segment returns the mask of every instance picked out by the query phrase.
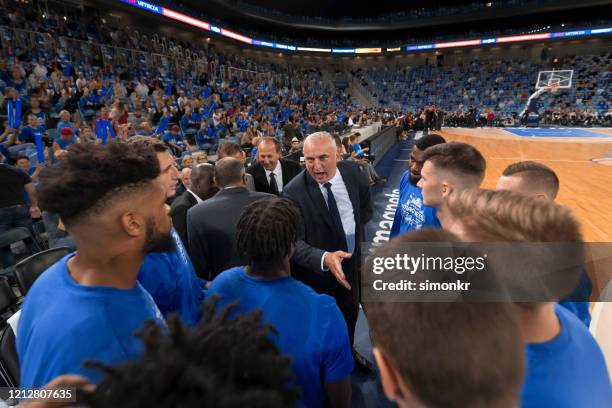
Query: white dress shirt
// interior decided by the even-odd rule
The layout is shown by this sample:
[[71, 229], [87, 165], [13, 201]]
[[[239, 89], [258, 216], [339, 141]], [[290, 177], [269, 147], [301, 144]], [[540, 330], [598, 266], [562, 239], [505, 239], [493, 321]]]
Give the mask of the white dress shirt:
[[[336, 174], [329, 182], [331, 185], [331, 190], [334, 196], [338, 208], [347, 243], [347, 250], [350, 254], [354, 252], [356, 243], [356, 226], [353, 206], [345, 184], [339, 170], [336, 168]], [[326, 203], [328, 203], [328, 192], [324, 185], [325, 184], [318, 183]], [[321, 270], [327, 270], [324, 266], [324, 259], [326, 252], [322, 255], [321, 264]]]
[[268, 184], [270, 184], [270, 174], [273, 173], [275, 174], [275, 177], [278, 188], [278, 192], [281, 193], [283, 189], [283, 185], [282, 168], [280, 160], [278, 160], [275, 169], [272, 171], [268, 170], [264, 168]]

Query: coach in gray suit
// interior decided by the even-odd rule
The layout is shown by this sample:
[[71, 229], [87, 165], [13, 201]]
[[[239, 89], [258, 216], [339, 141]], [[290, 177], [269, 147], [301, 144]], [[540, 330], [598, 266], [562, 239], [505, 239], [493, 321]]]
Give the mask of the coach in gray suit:
[[235, 228], [237, 220], [245, 207], [258, 199], [272, 195], [264, 193], [251, 192], [246, 189], [245, 169], [241, 161], [231, 157], [226, 157], [216, 162], [214, 179], [215, 183], [220, 190], [215, 196], [196, 205], [187, 211], [187, 223], [188, 239], [192, 262], [196, 270], [197, 275], [206, 279], [212, 279], [221, 272], [229, 268], [241, 265], [241, 261], [237, 253], [235, 239]]

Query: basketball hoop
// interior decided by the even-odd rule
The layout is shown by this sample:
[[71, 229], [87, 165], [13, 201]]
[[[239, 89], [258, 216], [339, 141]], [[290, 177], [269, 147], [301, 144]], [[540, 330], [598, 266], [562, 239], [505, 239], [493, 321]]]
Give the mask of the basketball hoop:
[[539, 71], [538, 77], [536, 85], [536, 89], [549, 88], [551, 92], [555, 92], [559, 89], [564, 89], [571, 88], [573, 74], [573, 70], [553, 70], [551, 71]]

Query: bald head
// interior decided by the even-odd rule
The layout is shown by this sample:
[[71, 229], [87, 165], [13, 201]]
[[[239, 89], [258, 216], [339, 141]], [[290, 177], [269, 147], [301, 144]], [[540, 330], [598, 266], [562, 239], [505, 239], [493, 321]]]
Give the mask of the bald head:
[[232, 157], [226, 157], [216, 162], [214, 178], [216, 186], [221, 189], [231, 186], [245, 186], [245, 170], [241, 161]]
[[327, 132], [317, 132], [308, 136], [305, 140], [303, 150], [306, 169], [311, 177], [318, 183], [322, 184], [326, 183], [334, 177], [337, 171], [336, 164], [336, 143], [332, 135]]

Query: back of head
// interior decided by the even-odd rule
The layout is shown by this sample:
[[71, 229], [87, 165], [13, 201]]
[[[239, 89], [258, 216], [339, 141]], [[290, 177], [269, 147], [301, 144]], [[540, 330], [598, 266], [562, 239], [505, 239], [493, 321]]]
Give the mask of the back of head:
[[[80, 403], [91, 408], [168, 406], [173, 407], [194, 407], [202, 404], [222, 408], [242, 406], [279, 408], [293, 405], [300, 398], [300, 391], [290, 385], [294, 377], [290, 359], [281, 355], [272, 338], [273, 327], [263, 324], [260, 312], [239, 315], [234, 318], [228, 318], [231, 306], [215, 313], [216, 302], [208, 302], [204, 308], [200, 322], [194, 328], [185, 326], [177, 315], [169, 317], [166, 330], [149, 321], [137, 335], [143, 340], [145, 351], [143, 357], [111, 368], [95, 362], [88, 365], [102, 369], [106, 375], [93, 391], [80, 394]], [[227, 359], [227, 353], [231, 354], [232, 358]]]
[[111, 143], [107, 146], [92, 144], [76, 144], [64, 155], [57, 166], [46, 169], [40, 176], [40, 186], [38, 194], [40, 205], [45, 210], [58, 214], [68, 229], [74, 224], [85, 221], [97, 214], [108, 210], [112, 204], [125, 199], [132, 194], [138, 194], [150, 187], [160, 173], [159, 163], [153, 149], [138, 149], [124, 145]]
[[423, 161], [425, 162], [429, 161], [438, 169], [444, 170], [462, 180], [466, 187], [478, 187], [484, 179], [486, 167], [486, 161], [480, 152], [475, 148], [468, 144], [460, 142], [447, 142], [431, 146], [425, 150]]
[[220, 188], [224, 188], [233, 185], [237, 185], [241, 184], [245, 171], [244, 167], [241, 161], [232, 157], [226, 157], [215, 162], [215, 173], [214, 177], [216, 185]]
[[[513, 310], [508, 303], [412, 302], [383, 302], [377, 301], [364, 304], [379, 368], [382, 362], [377, 354], [382, 354], [385, 360], [400, 376], [405, 390], [411, 394], [401, 396], [405, 400], [414, 400], [426, 407], [477, 407], [518, 407], [523, 371], [523, 343]], [[407, 244], [428, 242], [447, 243], [452, 247], [453, 236], [441, 230], [421, 230], [404, 235], [384, 245], [375, 252], [373, 257], [388, 257], [405, 249]]]
[[571, 292], [577, 285], [580, 274], [584, 268], [584, 256], [583, 241], [580, 225], [569, 208], [556, 204], [549, 200], [542, 200], [522, 194], [508, 191], [474, 190], [452, 193], [448, 200], [448, 210], [457, 223], [453, 227], [464, 240], [473, 242], [500, 243], [507, 242], [511, 245], [487, 245], [488, 260], [493, 266], [497, 274], [508, 288], [511, 300], [525, 302], [538, 302], [557, 301]]
[[448, 197], [448, 208], [454, 219], [459, 220], [465, 232], [478, 240], [500, 242], [583, 242], [579, 224], [569, 208], [556, 204], [552, 201], [540, 200], [514, 192], [506, 191], [496, 191], [480, 189], [455, 192]]
[[259, 275], [281, 265], [286, 257], [290, 257], [296, 241], [300, 219], [299, 211], [292, 202], [284, 198], [271, 197], [257, 200], [245, 208], [237, 222], [236, 233], [237, 250], [247, 264], [253, 266]]
[[242, 154], [243, 152], [239, 145], [233, 142], [224, 142], [219, 145], [217, 152], [218, 158], [219, 160], [229, 156], [233, 157], [238, 154]]
[[428, 134], [415, 141], [415, 145], [419, 150], [424, 151], [428, 148], [440, 144], [447, 142], [443, 137], [437, 134]]
[[129, 139], [128, 144], [133, 149], [139, 154], [146, 155], [149, 150], [152, 149], [157, 153], [163, 153], [168, 151], [168, 147], [160, 140], [145, 136], [136, 135]]
[[559, 180], [555, 172], [550, 168], [543, 164], [531, 161], [523, 161], [509, 165], [502, 173], [502, 177], [516, 177], [520, 178], [520, 184], [525, 193], [533, 194], [544, 193], [552, 200], [556, 199], [559, 189]]

